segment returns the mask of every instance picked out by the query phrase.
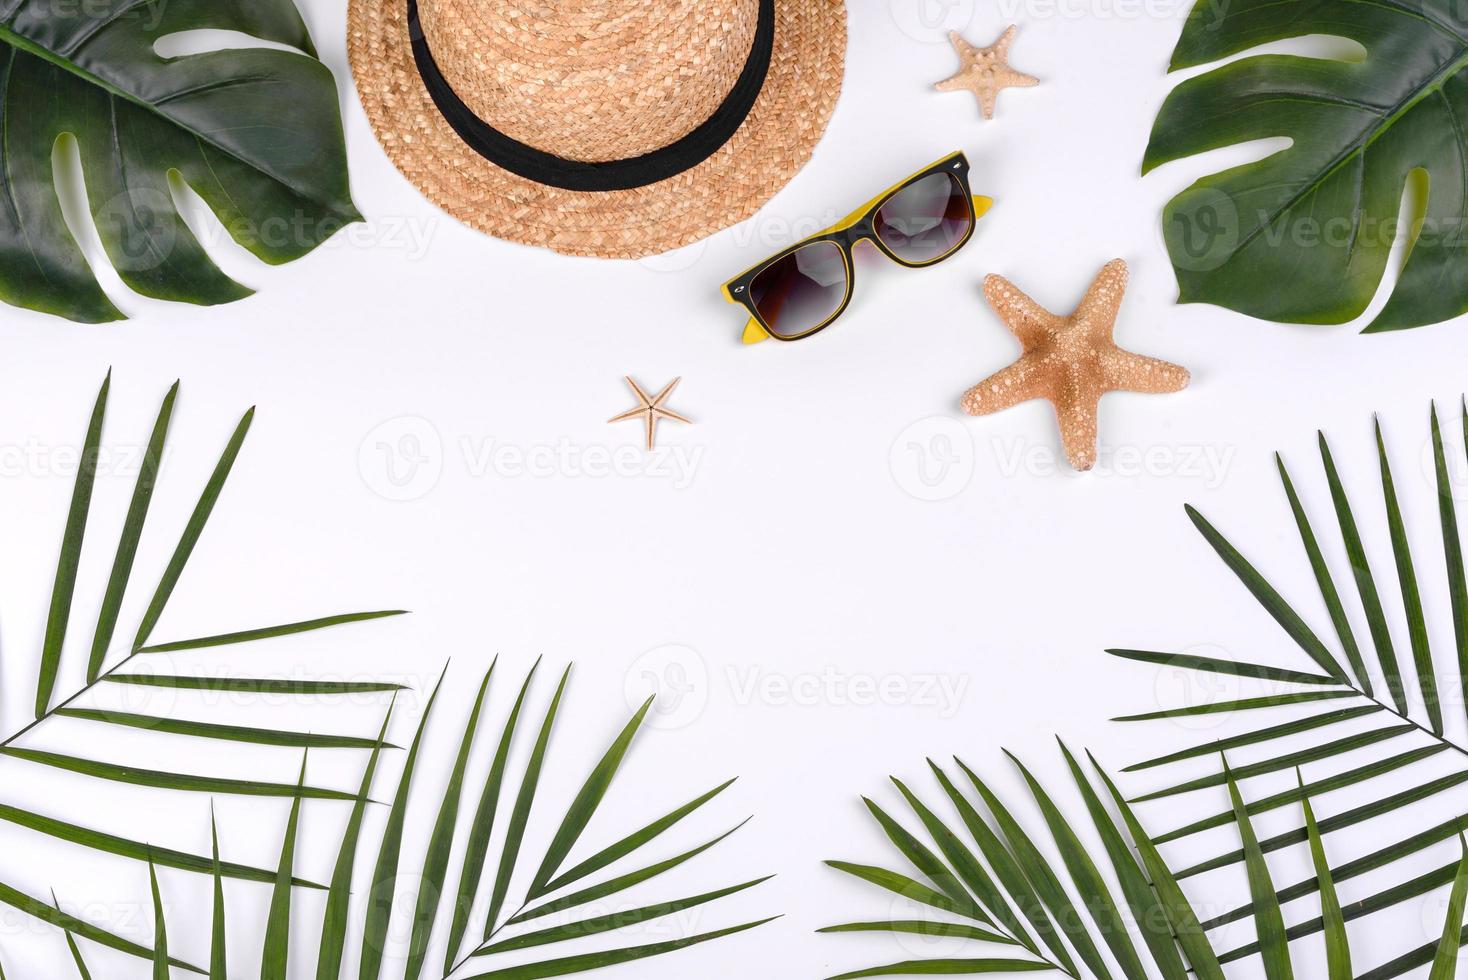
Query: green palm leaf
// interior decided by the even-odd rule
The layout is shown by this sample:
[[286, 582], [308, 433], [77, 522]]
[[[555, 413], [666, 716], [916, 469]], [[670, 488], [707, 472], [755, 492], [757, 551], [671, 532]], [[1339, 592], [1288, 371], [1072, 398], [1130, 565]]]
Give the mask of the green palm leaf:
[[[1308, 797], [1301, 802], [1312, 860], [1320, 887], [1322, 918], [1325, 928], [1328, 980], [1352, 980], [1351, 958], [1348, 935], [1321, 837]], [[1297, 772], [1297, 782], [1303, 787], [1303, 777]]]
[[243, 415], [227, 443], [181, 535], [180, 539], [157, 587], [133, 641], [132, 648], [135, 652], [144, 645], [155, 627], [199, 540], [230, 474], [253, 421], [255, 409], [252, 407]]
[[359, 980], [377, 980], [380, 973], [391, 916], [412, 779], [423, 737], [447, 672], [446, 666], [429, 697], [406, 757], [381, 841], [367, 901], [359, 966]]
[[525, 677], [514, 705], [506, 721], [473, 818], [455, 900], [449, 940], [445, 952], [444, 974], [451, 974], [465, 934], [475, 897], [478, 893], [498, 810], [503, 779], [512, 742], [530, 685], [539, 666], [538, 659]]
[[109, 371], [98, 393], [84, 441], [82, 454], [76, 477], [56, 571], [43, 645], [35, 706], [35, 718], [43, 718], [49, 709], [60, 663], [62, 649], [69, 621], [77, 574], [94, 486], [101, 435], [111, 378]]
[[[1227, 735], [1213, 749], [1252, 748], [1258, 760], [1231, 771], [1232, 811], [1196, 817], [1154, 839], [1157, 844], [1175, 841], [1230, 823], [1240, 826], [1244, 846], [1183, 868], [1175, 877], [1184, 879], [1242, 862], [1250, 872], [1253, 901], [1203, 922], [1208, 929], [1247, 919], [1255, 920], [1260, 940], [1224, 953], [1223, 963], [1264, 952], [1274, 976], [1285, 976], [1280, 943], [1324, 931], [1333, 978], [1349, 975], [1346, 924], [1419, 897], [1453, 880], [1456, 868], [1443, 866], [1362, 894], [1343, 908], [1334, 894], [1335, 885], [1402, 863], [1460, 832], [1468, 814], [1436, 819], [1425, 828], [1410, 808], [1429, 799], [1438, 807], [1459, 807], [1448, 794], [1468, 781], [1467, 748], [1445, 735], [1439, 695], [1439, 668], [1456, 675], [1457, 687], [1468, 682], [1468, 602], [1459, 526], [1449, 473], [1468, 456], [1450, 458], [1435, 408], [1431, 411], [1432, 489], [1445, 560], [1443, 586], [1453, 615], [1456, 663], [1438, 664], [1429, 642], [1426, 613], [1435, 601], [1430, 582], [1412, 555], [1405, 484], [1394, 478], [1383, 424], [1374, 425], [1376, 466], [1382, 483], [1384, 522], [1402, 597], [1400, 628], [1409, 639], [1417, 691], [1410, 691], [1395, 649], [1390, 622], [1367, 554], [1368, 547], [1339, 466], [1323, 433], [1317, 439], [1340, 542], [1389, 696], [1378, 700], [1351, 653], [1354, 644], [1345, 607], [1295, 486], [1279, 464], [1293, 515], [1327, 611], [1358, 678], [1341, 682], [1339, 694], [1369, 703], [1263, 724], [1254, 719], [1256, 708], [1286, 708], [1303, 703], [1296, 695], [1273, 693], [1230, 701], [1247, 730]], [[1367, 756], [1359, 764], [1244, 803], [1237, 784], [1281, 769], [1343, 756], [1347, 751]], [[1303, 621], [1280, 613], [1286, 600], [1258, 585], [1264, 578], [1189, 511], [1207, 541], [1250, 586], [1256, 598], [1299, 646]], [[1375, 820], [1385, 838], [1373, 851], [1330, 868], [1324, 863], [1324, 836]], [[1278, 889], [1263, 878], [1263, 855], [1302, 843], [1309, 844], [1317, 873]], [[1245, 826], [1251, 817], [1295, 803], [1302, 804], [1303, 823], [1258, 841]], [[1271, 683], [1289, 680], [1289, 666], [1227, 660], [1233, 668], [1212, 663], [1178, 663], [1184, 669], [1231, 672]], [[1279, 904], [1320, 892], [1322, 914], [1284, 929], [1274, 913]], [[1419, 946], [1364, 974], [1381, 980], [1432, 962], [1436, 949]], [[1311, 804], [1322, 795], [1358, 786], [1364, 799], [1317, 822]], [[1138, 800], [1159, 799], [1219, 785], [1221, 776], [1168, 780]], [[1210, 746], [1198, 745], [1158, 755], [1131, 768], [1159, 770], [1201, 756]], [[1390, 723], [1327, 738], [1321, 735], [1341, 723], [1357, 722], [1384, 710], [1395, 716]], [[1193, 707], [1161, 709], [1136, 718], [1163, 718], [1203, 712]], [[1413, 775], [1415, 765], [1436, 759], [1438, 770], [1423, 778]], [[1391, 751], [1405, 735], [1427, 742], [1410, 749]], [[1421, 723], [1411, 715], [1416, 709], [1426, 717]], [[1468, 405], [1465, 401], [1464, 423], [1468, 435]]]
[[176, 380], [162, 402], [153, 430], [145, 451], [117, 548], [94, 634], [87, 675], [88, 683], [94, 683], [98, 678], [114, 635], [121, 606], [131, 574], [155, 486], [174, 405], [180, 384]]
[[[302, 798], [298, 795], [293, 799], [286, 828], [268, 915], [262, 957], [261, 980], [284, 980], [288, 972], [293, 871]], [[307, 759], [304, 752], [298, 785], [304, 787]]]
[[[333, 873], [322, 924], [318, 954], [317, 980], [338, 980], [349, 922], [349, 903], [357, 851], [369, 796], [380, 757], [380, 748], [374, 748], [365, 767], [356, 802], [346, 826]], [[378, 737], [379, 742], [385, 738], [396, 702], [395, 698], [385, 715]]]

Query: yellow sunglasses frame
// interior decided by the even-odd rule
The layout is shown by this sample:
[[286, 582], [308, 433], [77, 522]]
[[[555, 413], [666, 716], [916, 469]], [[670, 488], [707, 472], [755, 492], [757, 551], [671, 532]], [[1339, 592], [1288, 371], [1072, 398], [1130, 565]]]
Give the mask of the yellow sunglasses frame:
[[[993, 206], [992, 198], [972, 194], [967, 181], [969, 166], [966, 156], [962, 151], [956, 151], [895, 183], [830, 227], [806, 237], [746, 270], [723, 285], [722, 292], [727, 302], [746, 307], [751, 315], [743, 331], [743, 344], [753, 344], [772, 339], [788, 342], [804, 339], [826, 328], [844, 312], [855, 289], [854, 271], [851, 267], [851, 251], [860, 241], [869, 241], [895, 262], [909, 268], [923, 268], [945, 260], [960, 250], [972, 236], [978, 221]], [[749, 287], [758, 274], [775, 262], [800, 249], [823, 239], [839, 238], [854, 229], [858, 231], [837, 244], [842, 245], [843, 260], [847, 263], [848, 289], [841, 305], [826, 321], [807, 331], [792, 337], [783, 337], [769, 330], [749, 296]], [[895, 255], [877, 235], [870, 222], [889, 198], [916, 181], [937, 172], [952, 173], [956, 170], [965, 189], [969, 190], [974, 223], [962, 240], [941, 256], [922, 263], [907, 262]]]

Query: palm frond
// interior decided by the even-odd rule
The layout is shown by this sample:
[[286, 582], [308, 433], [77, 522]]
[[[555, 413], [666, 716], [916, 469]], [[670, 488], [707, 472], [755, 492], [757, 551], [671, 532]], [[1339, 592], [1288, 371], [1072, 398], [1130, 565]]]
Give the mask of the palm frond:
[[[1245, 692], [1225, 703], [1166, 707], [1118, 719], [1140, 721], [1224, 711], [1236, 712], [1246, 728], [1213, 742], [1181, 748], [1128, 767], [1160, 775], [1160, 785], [1135, 797], [1134, 803], [1165, 799], [1175, 808], [1191, 794], [1228, 784], [1234, 807], [1196, 818], [1154, 837], [1155, 844], [1173, 843], [1230, 823], [1241, 827], [1244, 845], [1178, 870], [1177, 879], [1243, 864], [1255, 886], [1269, 873], [1263, 856], [1300, 844], [1310, 847], [1317, 874], [1274, 890], [1273, 902], [1255, 900], [1202, 923], [1209, 930], [1252, 917], [1261, 938], [1222, 955], [1223, 963], [1264, 953], [1267, 973], [1282, 977], [1274, 906], [1320, 892], [1323, 915], [1297, 922], [1282, 931], [1286, 942], [1325, 932], [1334, 977], [1348, 975], [1342, 944], [1345, 924], [1448, 886], [1456, 878], [1456, 863], [1376, 887], [1340, 909], [1334, 885], [1395, 865], [1457, 836], [1468, 820], [1462, 811], [1425, 827], [1405, 809], [1426, 800], [1440, 801], [1468, 780], [1468, 746], [1453, 740], [1442, 711], [1443, 691], [1468, 689], [1468, 585], [1450, 471], [1468, 460], [1468, 410], [1464, 404], [1465, 438], [1451, 460], [1435, 405], [1429, 415], [1433, 463], [1425, 491], [1434, 494], [1444, 573], [1443, 587], [1435, 589], [1413, 548], [1403, 498], [1410, 487], [1397, 481], [1383, 424], [1374, 423], [1374, 465], [1380, 482], [1381, 520], [1401, 602], [1400, 622], [1392, 623], [1382, 598], [1383, 583], [1368, 554], [1373, 550], [1340, 465], [1323, 433], [1317, 437], [1320, 460], [1346, 570], [1335, 573], [1283, 459], [1276, 457], [1285, 496], [1338, 651], [1330, 649], [1297, 606], [1283, 596], [1228, 538], [1191, 506], [1187, 513], [1204, 538], [1309, 663], [1291, 663], [1288, 656], [1242, 660], [1119, 649], [1107, 651], [1118, 658], [1196, 672], [1225, 673], [1268, 686], [1264, 695]], [[1377, 825], [1385, 841], [1371, 852], [1327, 870], [1322, 841], [1338, 830]], [[1184, 779], [1168, 775], [1174, 766], [1213, 752], [1246, 749], [1258, 756], [1226, 773]], [[1244, 825], [1262, 813], [1301, 803], [1304, 820], [1294, 828], [1253, 840]], [[1428, 611], [1440, 599], [1451, 610], [1456, 658], [1444, 658], [1431, 642]], [[1242, 790], [1249, 781], [1290, 768], [1306, 770], [1297, 787], [1254, 797]], [[1351, 581], [1359, 615], [1367, 624], [1375, 664], [1368, 664], [1350, 624], [1353, 614], [1336, 582]], [[1386, 977], [1432, 961], [1436, 953], [1417, 948], [1364, 975]], [[1350, 786], [1363, 799], [1316, 819], [1312, 805]], [[1298, 710], [1314, 700], [1357, 701], [1310, 714]], [[1416, 766], [1434, 758], [1437, 771], [1415, 777]], [[1404, 638], [1411, 658], [1399, 655], [1395, 634]], [[1337, 764], [1349, 754], [1357, 762], [1345, 770]]]
[[[136, 670], [150, 653], [267, 639], [394, 615], [396, 611], [350, 613], [142, 649], [161, 619], [236, 465], [253, 417], [253, 408], [236, 424], [181, 533], [138, 626], [131, 646], [109, 666], [108, 660], [150, 512], [179, 389], [175, 382], [160, 404], [120, 528], [85, 659], [85, 683], [67, 695], [57, 690], [67, 673], [66, 642], [76, 610], [87, 604], [76, 595], [78, 572], [91, 535], [92, 502], [113, 380], [109, 371], [93, 402], [65, 521], [38, 666], [34, 716], [0, 734], [0, 754], [9, 760], [60, 771], [75, 777], [120, 782], [166, 791], [290, 798], [297, 809], [304, 799], [356, 801], [356, 796], [341, 791], [254, 778], [237, 779], [106, 761], [78, 751], [63, 753], [34, 748], [25, 743], [40, 727], [65, 724], [110, 725], [146, 731], [168, 738], [197, 738], [247, 744], [329, 749], [378, 751], [384, 743], [352, 736], [295, 732], [268, 727], [142, 715], [96, 708], [87, 702], [105, 684], [193, 690], [297, 696], [397, 690], [398, 685], [304, 680], [170, 676]], [[216, 846], [212, 857], [131, 839], [4, 800], [0, 805], [0, 821], [94, 852], [146, 863], [153, 881], [158, 867], [264, 884], [278, 882], [278, 873], [221, 859]], [[70, 940], [93, 942], [156, 963], [166, 958], [164, 922], [159, 918], [153, 948], [73, 918], [15, 888], [0, 885], [0, 902], [64, 931]], [[285, 888], [320, 886], [291, 875]], [[100, 736], [84, 744], [106, 744]]]
[[[408, 953], [404, 963], [404, 980], [420, 978], [437, 922], [449, 918], [443, 976], [530, 978], [567, 975], [670, 953], [748, 930], [771, 920], [763, 919], [659, 943], [620, 946], [595, 952], [551, 955], [561, 944], [606, 936], [740, 893], [768, 879], [760, 878], [677, 898], [541, 925], [540, 920], [601, 903], [686, 863], [727, 837], [733, 830], [679, 854], [567, 892], [567, 888], [634, 856], [727, 788], [728, 782], [567, 867], [578, 845], [591, 830], [653, 703], [644, 703], [613, 739], [560, 817], [543, 853], [533, 861], [527, 851], [543, 773], [552, 760], [553, 734], [566, 697], [571, 671], [567, 667], [549, 701], [515, 793], [510, 818], [501, 834], [499, 860], [489, 881], [484, 874], [494, 818], [505, 794], [506, 757], [538, 663], [526, 677], [505, 722], [478, 795], [479, 801], [457, 863], [453, 840], [470, 767], [469, 762], [495, 671], [487, 672], [460, 735], [458, 756], [444, 786], [426, 796], [436, 801], [437, 812], [421, 863], [420, 889], [412, 905]], [[484, 972], [479, 965], [502, 955], [529, 950], [543, 958]], [[530, 875], [518, 904], [506, 915], [507, 900], [521, 874]], [[482, 941], [464, 941], [482, 904]], [[392, 911], [389, 903], [373, 932], [385, 936]], [[394, 811], [407, 801], [401, 781]], [[457, 885], [450, 886], [450, 872], [457, 873]]]
[[[933, 937], [966, 954], [910, 959], [840, 974], [839, 978], [928, 974], [964, 974], [1049, 971], [1072, 977], [1111, 978], [1113, 965], [1126, 980], [1144, 980], [1156, 974], [1168, 980], [1186, 980], [1190, 969], [1202, 980], [1222, 980], [1218, 962], [1186, 899], [1126, 802], [1097, 765], [1096, 771], [1123, 817], [1118, 824], [1092, 782], [1063, 743], [1060, 747], [1071, 777], [1103, 846], [1104, 857], [1093, 855], [1056, 798], [1021, 760], [1010, 754], [1033, 799], [1049, 837], [1043, 848], [1006, 803], [968, 766], [958, 763], [979, 799], [971, 800], [933, 762], [928, 765], [958, 816], [962, 832], [950, 826], [901, 780], [892, 780], [934, 846], [930, 847], [872, 800], [863, 800], [897, 853], [920, 877], [849, 862], [827, 861], [828, 866], [921, 905], [924, 918], [863, 920], [824, 928], [821, 933], [882, 933]], [[1119, 901], [1112, 880], [1101, 868], [1108, 863], [1123, 896]], [[1045, 853], [1051, 847], [1061, 857], [1058, 866]], [[1110, 953], [1103, 957], [1096, 936]], [[1033, 928], [1038, 942], [1020, 924]]]

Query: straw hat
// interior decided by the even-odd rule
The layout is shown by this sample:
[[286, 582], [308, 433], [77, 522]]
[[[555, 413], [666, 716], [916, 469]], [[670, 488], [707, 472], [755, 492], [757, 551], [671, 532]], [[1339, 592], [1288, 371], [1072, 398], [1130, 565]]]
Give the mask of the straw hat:
[[805, 164], [826, 125], [841, 87], [846, 39], [844, 0], [350, 0], [348, 48], [359, 95], [378, 138], [397, 167], [436, 204], [455, 217], [491, 235], [572, 254], [628, 258], [679, 248], [750, 216]]

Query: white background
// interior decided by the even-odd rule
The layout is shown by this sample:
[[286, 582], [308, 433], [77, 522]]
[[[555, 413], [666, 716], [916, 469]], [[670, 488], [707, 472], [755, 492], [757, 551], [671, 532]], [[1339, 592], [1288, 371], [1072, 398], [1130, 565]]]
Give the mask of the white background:
[[[94, 260], [130, 322], [84, 327], [4, 307], [0, 442], [4, 446], [0, 722], [7, 733], [26, 719], [75, 452], [97, 384], [114, 368], [107, 443], [137, 448], [169, 383], [183, 378], [171, 444], [116, 646], [126, 643], [220, 447], [247, 406], [260, 408], [237, 470], [154, 638], [176, 639], [359, 609], [407, 607], [413, 616], [183, 658], [172, 666], [238, 674], [402, 679], [412, 685], [392, 732], [404, 744], [438, 671], [453, 660], [422, 763], [403, 870], [413, 872], [476, 682], [496, 653], [501, 667], [472, 769], [476, 789], [515, 687], [535, 656], [545, 658], [527, 734], [563, 664], [577, 664], [527, 848], [536, 857], [577, 785], [655, 675], [674, 683], [582, 847], [601, 846], [734, 774], [738, 784], [652, 850], [662, 857], [756, 815], [738, 835], [635, 897], [655, 901], [776, 872], [780, 877], [683, 922], [700, 930], [783, 912], [779, 922], [720, 944], [607, 973], [607, 977], [817, 977], [921, 953], [882, 937], [815, 937], [818, 926], [894, 913], [883, 894], [821, 866], [828, 857], [899, 867], [861, 806], [863, 793], [908, 818], [886, 776], [900, 775], [936, 803], [923, 760], [957, 755], [990, 777], [1032, 830], [1044, 831], [1000, 748], [1018, 752], [1072, 805], [1052, 736], [1093, 749], [1111, 769], [1249, 724], [1119, 726], [1112, 715], [1239, 693], [1104, 656], [1106, 646], [1191, 649], [1309, 668], [1191, 529], [1182, 504], [1197, 504], [1329, 635], [1270, 454], [1284, 452], [1340, 572], [1313, 436], [1325, 428], [1353, 490], [1389, 610], [1399, 609], [1381, 517], [1370, 421], [1380, 411], [1412, 529], [1439, 658], [1453, 657], [1425, 451], [1429, 399], [1451, 408], [1464, 388], [1462, 322], [1383, 337], [1255, 322], [1217, 308], [1181, 307], [1157, 228], [1162, 203], [1201, 173], [1259, 153], [1243, 149], [1138, 175], [1181, 17], [1177, 5], [1068, 0], [1022, 5], [866, 0], [852, 12], [847, 88], [813, 162], [754, 219], [673, 256], [640, 262], [575, 260], [478, 236], [436, 212], [389, 164], [366, 125], [344, 65], [344, 0], [319, 0], [305, 14], [340, 84], [355, 198], [368, 219], [293, 266], [266, 268], [226, 242], [208, 217], [192, 216], [224, 267], [260, 293], [224, 309], [174, 307], [131, 296]], [[995, 206], [961, 256], [923, 273], [865, 261], [858, 297], [839, 325], [805, 344], [740, 346], [742, 319], [716, 292], [724, 279], [931, 160], [961, 146]], [[980, 277], [998, 271], [1064, 313], [1105, 260], [1120, 256], [1134, 269], [1117, 336], [1125, 346], [1190, 367], [1194, 384], [1178, 396], [1110, 396], [1101, 409], [1102, 466], [1083, 476], [1064, 468], [1051, 409], [1039, 402], [976, 421], [958, 414], [959, 394], [1015, 357], [1017, 345], [981, 300]], [[205, 852], [210, 800], [90, 781], [5, 760], [7, 799], [133, 838]], [[149, 941], [146, 875], [137, 864], [78, 852], [6, 826], [0, 880]], [[604, 421], [631, 404], [624, 373], [651, 387], [683, 377], [672, 404], [698, 424], [662, 427], [660, 455], [695, 461], [687, 481], [648, 471], [596, 478], [570, 466], [536, 476], [485, 458], [494, 447], [578, 454], [636, 450], [641, 430]], [[286, 750], [233, 750], [57, 721], [24, 743], [161, 768], [291, 781], [299, 759]], [[59, 693], [76, 689], [132, 476], [125, 461], [101, 478]], [[1012, 60], [1044, 84], [1001, 95], [997, 120], [983, 122], [971, 97], [930, 91], [957, 66], [942, 27], [986, 45], [1012, 20], [1022, 25]], [[327, 705], [206, 704], [182, 698], [147, 710], [366, 735], [377, 730], [382, 698]], [[287, 810], [284, 801], [218, 800], [226, 858], [272, 867]], [[1444, 895], [1360, 923], [1356, 957], [1363, 968], [1436, 935]], [[69, 969], [59, 935], [8, 914], [0, 948], [13, 977], [62, 977]], [[207, 880], [163, 871], [177, 953], [207, 960]], [[255, 973], [269, 888], [230, 884], [232, 973]], [[303, 817], [300, 872], [321, 881], [330, 875], [346, 807], [312, 802]], [[1440, 797], [1399, 825], [1377, 822], [1329, 841], [1340, 862], [1451, 812]], [[1212, 791], [1142, 810], [1157, 831], [1226, 803]], [[314, 784], [354, 788], [361, 755], [320, 752], [310, 764]], [[293, 976], [314, 976], [315, 897], [301, 893]], [[1236, 868], [1191, 882], [1194, 895], [1223, 906], [1246, 894]], [[145, 976], [146, 965], [87, 946], [100, 976]], [[957, 467], [934, 501], [917, 469], [944, 456]], [[374, 808], [359, 859], [359, 884], [369, 871], [386, 808]], [[1181, 863], [1230, 846], [1223, 832], [1168, 852]], [[1275, 856], [1281, 884], [1305, 874], [1306, 856], [1298, 848]], [[1406, 876], [1401, 869], [1342, 886], [1346, 901]], [[894, 703], [860, 703], [852, 683], [885, 683]], [[1290, 784], [1283, 772], [1245, 787], [1250, 798]], [[1319, 801], [1322, 817], [1362, 800], [1347, 793]], [[1261, 822], [1271, 832], [1299, 821], [1290, 807]], [[1371, 757], [1369, 752], [1308, 769], [1321, 775]], [[387, 799], [400, 763], [393, 758], [375, 793]], [[1291, 922], [1317, 913], [1308, 900], [1287, 911]], [[1448, 844], [1421, 867], [1453, 859]], [[1455, 410], [1448, 440], [1462, 450]]]

